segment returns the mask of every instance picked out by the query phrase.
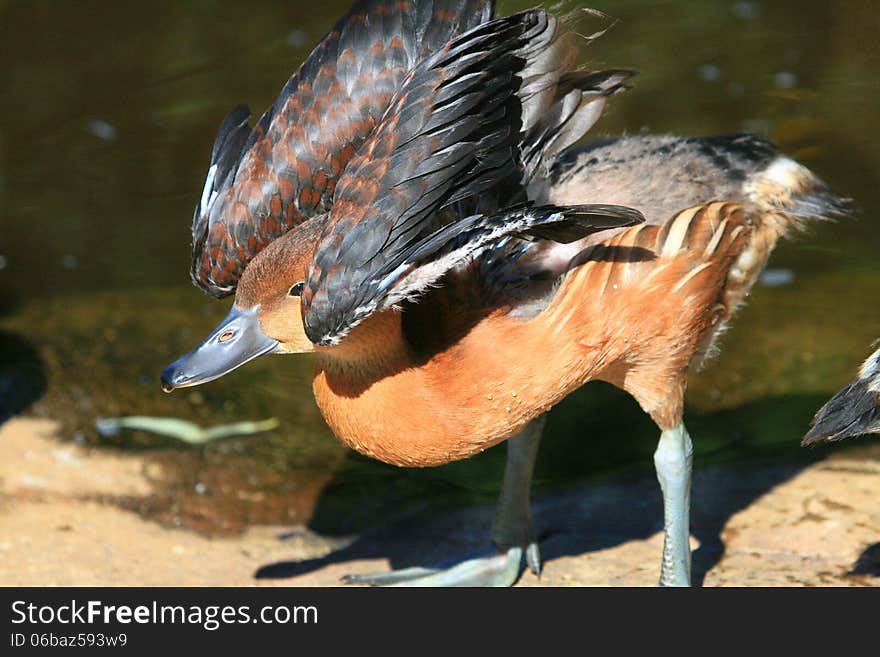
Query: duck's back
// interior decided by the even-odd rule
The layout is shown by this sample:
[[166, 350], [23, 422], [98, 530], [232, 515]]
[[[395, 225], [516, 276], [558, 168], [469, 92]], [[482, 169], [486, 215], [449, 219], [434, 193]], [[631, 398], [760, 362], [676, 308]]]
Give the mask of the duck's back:
[[[765, 171], [778, 155], [777, 147], [769, 141], [754, 135], [737, 134], [708, 137], [686, 138], [662, 135], [630, 136], [598, 142], [568, 153], [555, 164], [545, 189], [546, 201], [562, 205], [574, 203], [597, 202], [620, 204], [639, 208], [649, 224], [661, 224], [684, 208], [716, 199], [740, 202], [749, 201], [747, 186], [749, 180]], [[597, 234], [594, 241], [600, 241], [606, 236]]]
[[[847, 212], [848, 202], [832, 193], [811, 171], [778, 152], [774, 144], [756, 135], [739, 134], [708, 137], [686, 138], [670, 136], [630, 136], [597, 142], [566, 154], [556, 162], [543, 186], [534, 185], [536, 202], [569, 205], [588, 203], [611, 203], [635, 208], [642, 212], [648, 225], [665, 225], [685, 209], [717, 201], [743, 204], [754, 218], [765, 225], [766, 243], [757, 262], [764, 262], [778, 237], [809, 219], [838, 216]], [[543, 310], [555, 294], [557, 280], [579, 262], [578, 257], [588, 249], [613, 237], [620, 229], [611, 229], [565, 245], [542, 239], [531, 242], [511, 240], [482, 255], [469, 274], [478, 280], [486, 308], [511, 307], [513, 313], [528, 318]], [[738, 296], [746, 295], [753, 279], [751, 275]]]

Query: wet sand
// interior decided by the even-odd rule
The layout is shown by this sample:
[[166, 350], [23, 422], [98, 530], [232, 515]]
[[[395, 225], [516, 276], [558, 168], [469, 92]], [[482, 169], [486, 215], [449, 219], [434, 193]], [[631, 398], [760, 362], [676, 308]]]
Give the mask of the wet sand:
[[[342, 575], [438, 561], [464, 554], [483, 545], [493, 511], [489, 505], [435, 517], [420, 512], [351, 537], [322, 537], [303, 526], [253, 526], [237, 535], [214, 537], [157, 523], [132, 510], [148, 503], [162, 477], [158, 465], [137, 454], [59, 442], [53, 421], [16, 417], [0, 427], [0, 585], [277, 585], [337, 585]], [[707, 586], [880, 586], [880, 464], [875, 443], [864, 441], [864, 449], [826, 452], [826, 458], [805, 467], [775, 462], [757, 462], [731, 467], [698, 468], [693, 485], [694, 579]], [[662, 541], [659, 491], [653, 479], [611, 480], [538, 496], [534, 508], [546, 567], [540, 579], [526, 572], [520, 586], [650, 586], [656, 582]]]

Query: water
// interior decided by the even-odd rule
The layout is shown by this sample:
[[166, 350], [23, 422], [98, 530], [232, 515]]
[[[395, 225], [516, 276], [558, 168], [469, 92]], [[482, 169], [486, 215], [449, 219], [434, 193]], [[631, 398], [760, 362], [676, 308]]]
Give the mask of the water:
[[[212, 301], [188, 283], [189, 227], [218, 123], [227, 110], [244, 99], [259, 113], [349, 2], [250, 2], [206, 1], [126, 6], [116, 3], [0, 2], [0, 40], [7, 54], [0, 62], [0, 400], [0, 415], [23, 412], [60, 420], [63, 439], [93, 444], [98, 449], [136, 449], [163, 465], [158, 496], [134, 508], [160, 521], [210, 532], [237, 531], [248, 523], [307, 523], [323, 531], [347, 532], [432, 499], [444, 504], [490, 500], [498, 490], [504, 450], [496, 449], [470, 461], [425, 471], [401, 470], [370, 461], [341, 447], [323, 423], [311, 396], [308, 357], [275, 357], [256, 362], [208, 386], [167, 396], [157, 386], [161, 367], [192, 346], [225, 314], [229, 302]], [[619, 22], [589, 49], [590, 60], [600, 65], [641, 70], [634, 89], [615, 99], [596, 134], [647, 131], [700, 135], [748, 130], [767, 135], [860, 205], [859, 219], [825, 224], [778, 248], [770, 266], [785, 271], [780, 285], [759, 286], [722, 343], [722, 355], [691, 380], [686, 417], [697, 447], [697, 464], [762, 457], [801, 460], [823, 454], [802, 452], [797, 443], [819, 405], [850, 377], [880, 331], [875, 253], [880, 241], [880, 139], [875, 124], [880, 111], [880, 14], [876, 2], [652, 2], [618, 0], [595, 4]], [[621, 472], [639, 474], [649, 469], [657, 430], [628, 397], [601, 384], [591, 384], [554, 410], [537, 469], [538, 485], [548, 487]], [[279, 417], [281, 427], [269, 433], [193, 449], [142, 433], [104, 440], [91, 429], [95, 418], [129, 414], [180, 416], [204, 424]], [[502, 13], [533, 4], [505, 2]]]

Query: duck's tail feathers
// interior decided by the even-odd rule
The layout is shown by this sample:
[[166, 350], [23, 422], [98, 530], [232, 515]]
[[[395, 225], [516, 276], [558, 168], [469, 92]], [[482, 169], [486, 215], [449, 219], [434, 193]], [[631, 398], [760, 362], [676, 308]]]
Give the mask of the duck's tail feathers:
[[731, 258], [725, 268], [726, 278], [719, 301], [717, 322], [712, 329], [706, 331], [700, 348], [692, 361], [694, 367], [699, 367], [717, 352], [715, 343], [738, 308], [743, 304], [767, 263], [779, 239], [804, 229], [811, 221], [824, 220], [847, 216], [852, 212], [852, 201], [833, 193], [825, 183], [807, 168], [788, 157], [777, 153], [774, 145], [763, 139], [749, 135], [725, 138], [725, 156], [741, 164], [741, 170], [764, 160], [746, 179], [743, 190], [749, 202], [742, 206], [742, 235], [740, 245], [731, 251]]
[[880, 349], [868, 358], [861, 369], [858, 378], [839, 391], [816, 413], [809, 430], [802, 441], [803, 447], [824, 442], [838, 441], [850, 437], [871, 433], [880, 433]]
[[802, 230], [810, 221], [835, 219], [851, 216], [855, 210], [853, 201], [834, 192], [810, 170], [787, 156], [777, 155], [761, 170], [751, 175], [745, 184], [745, 191], [749, 198], [761, 210], [765, 220], [771, 225], [778, 237], [783, 237], [794, 231]]

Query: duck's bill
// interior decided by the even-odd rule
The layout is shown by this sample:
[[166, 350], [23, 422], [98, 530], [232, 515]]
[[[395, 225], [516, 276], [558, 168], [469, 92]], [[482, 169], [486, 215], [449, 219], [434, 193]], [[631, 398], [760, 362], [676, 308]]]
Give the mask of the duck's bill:
[[867, 379], [857, 379], [841, 390], [833, 397], [817, 412], [810, 430], [802, 440], [802, 445], [809, 445], [827, 441], [836, 441], [855, 436], [872, 433], [880, 433], [880, 392], [871, 389], [871, 381]]
[[178, 359], [164, 370], [161, 376], [162, 389], [166, 392], [170, 392], [177, 388], [199, 385], [216, 379], [260, 356], [274, 351], [278, 346], [278, 341], [267, 336], [260, 327], [256, 308], [242, 311], [234, 307], [224, 319], [196, 349]]

